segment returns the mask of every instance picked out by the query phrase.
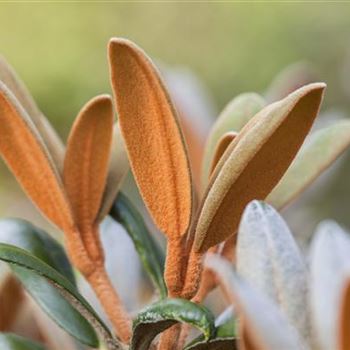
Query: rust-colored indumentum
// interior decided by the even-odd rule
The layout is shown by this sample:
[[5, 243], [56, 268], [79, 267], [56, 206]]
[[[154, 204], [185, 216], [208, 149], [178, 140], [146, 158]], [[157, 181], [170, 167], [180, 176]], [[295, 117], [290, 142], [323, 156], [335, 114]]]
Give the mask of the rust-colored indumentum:
[[[109, 349], [121, 349], [125, 346], [133, 350], [180, 350], [187, 341], [190, 325], [184, 325], [172, 313], [180, 301], [198, 309], [210, 325], [204, 325], [203, 319], [189, 320], [191, 313], [182, 316], [188, 324], [195, 324], [203, 333], [207, 344], [223, 339], [212, 339], [217, 331], [210, 313], [200, 305], [217, 285], [228, 302], [236, 305], [242, 320], [239, 330], [242, 349], [267, 349], [262, 337], [263, 332], [254, 332], [261, 319], [255, 320], [248, 287], [233, 275], [231, 283], [238, 288], [233, 291], [222, 270], [228, 271], [227, 262], [234, 263], [238, 254], [237, 234], [244, 210], [251, 201], [270, 199], [280, 209], [292, 200], [344, 151], [350, 145], [350, 123], [345, 121], [339, 126], [316, 133], [314, 142], [310, 143], [305, 151], [298, 153], [318, 114], [326, 85], [322, 83], [314, 83], [303, 86], [277, 102], [267, 105], [261, 97], [255, 94], [244, 94], [233, 101], [219, 119], [209, 137], [203, 163], [205, 187], [200, 197], [193, 185], [191, 168], [186, 145], [176, 111], [158, 70], [144, 51], [129, 40], [114, 37], [108, 44], [108, 57], [113, 98], [104, 94], [93, 98], [82, 108], [73, 125], [65, 147], [57, 134], [37, 106], [25, 87], [5, 60], [0, 59], [0, 153], [24, 190], [45, 217], [64, 233], [65, 243], [70, 260], [90, 284], [110, 321], [118, 338], [116, 344], [111, 334], [106, 342]], [[146, 271], [153, 270], [152, 281], [159, 289], [160, 303], [170, 300], [171, 310], [155, 315], [152, 308], [133, 323], [106, 271], [105, 256], [100, 237], [100, 224], [108, 213], [126, 228], [132, 238]], [[157, 229], [166, 236], [167, 244], [164, 270], [162, 253], [146, 233], [147, 229], [136, 210], [130, 210], [126, 196], [117, 195], [129, 165], [144, 203]], [[340, 334], [341, 350], [349, 349], [349, 338], [345, 330], [349, 327], [349, 286], [344, 295]], [[320, 152], [321, 146], [326, 144], [327, 152]], [[232, 124], [238, 130], [231, 130]], [[299, 181], [294, 180], [301, 173]]]

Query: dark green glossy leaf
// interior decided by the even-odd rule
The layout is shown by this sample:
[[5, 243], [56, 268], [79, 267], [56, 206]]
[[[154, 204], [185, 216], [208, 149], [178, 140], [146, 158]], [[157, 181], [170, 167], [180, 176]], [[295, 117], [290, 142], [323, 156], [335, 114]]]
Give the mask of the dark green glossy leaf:
[[86, 319], [62, 296], [55, 286], [48, 282], [46, 278], [40, 276], [31, 270], [16, 265], [12, 265], [12, 270], [24, 286], [27, 291], [37, 302], [40, 306], [59, 326], [67, 331], [71, 335], [81, 342], [88, 345], [93, 346], [98, 345], [98, 341], [95, 333], [93, 329]]
[[5, 243], [24, 249], [49, 265], [66, 277], [71, 282], [75, 285], [75, 280], [71, 265], [62, 246], [48, 234], [46, 232], [27, 221], [20, 219], [4, 219], [0, 221], [0, 243]]
[[[11, 265], [11, 269], [15, 275], [21, 282], [27, 291], [37, 302], [44, 311], [61, 327], [80, 341], [91, 345], [99, 344], [94, 330], [86, 320], [60, 293], [47, 279], [28, 269], [15, 265]], [[25, 250], [49, 265], [58, 271], [73, 283], [75, 283], [73, 272], [67, 257], [61, 245], [57, 242], [45, 232], [25, 220], [17, 219], [5, 219], [0, 221], [0, 242], [12, 245]]]
[[167, 291], [163, 276], [164, 268], [164, 261], [165, 259], [164, 254], [148, 230], [141, 215], [126, 196], [122, 193], [119, 193], [110, 213], [111, 217], [120, 223], [125, 228], [132, 240], [145, 270], [147, 272], [153, 283], [159, 292], [161, 297], [166, 297]]
[[218, 317], [215, 323], [216, 324], [215, 333], [215, 337], [207, 341], [202, 334], [193, 340], [190, 344], [185, 347], [185, 350], [233, 350], [237, 349], [236, 339], [237, 335], [236, 328], [236, 319], [235, 319], [232, 311], [232, 306], [223, 312], [223, 314]]
[[[10, 245], [1, 243], [0, 246], [0, 260], [10, 263], [14, 271], [20, 279], [29, 292], [37, 296], [40, 301], [45, 307], [49, 308], [50, 316], [54, 315], [58, 323], [69, 333], [83, 343], [93, 347], [98, 347], [98, 340], [91, 326], [103, 337], [109, 349], [121, 349], [120, 345], [112, 336], [108, 329], [85, 299], [79, 294], [74, 285], [70, 282], [62, 275], [47, 264], [24, 250]], [[55, 288], [61, 294], [61, 298], [56, 294], [50, 294], [54, 291], [50, 286]], [[73, 308], [80, 314], [79, 319], [77, 316], [72, 309]], [[65, 318], [63, 311], [71, 316]], [[64, 304], [62, 298], [69, 303]], [[74, 325], [71, 317], [75, 317]], [[65, 307], [65, 311], [59, 309]]]
[[0, 333], [0, 349], [3, 350], [44, 350], [44, 347], [41, 345], [25, 338], [9, 333]]
[[215, 329], [214, 322], [214, 318], [211, 312], [203, 306], [196, 304], [184, 299], [164, 299], [147, 307], [138, 314], [133, 326], [133, 336], [130, 349], [133, 350], [147, 350], [153, 340], [157, 335], [178, 322], [189, 324], [197, 328], [203, 333], [205, 340], [210, 339], [214, 334]]

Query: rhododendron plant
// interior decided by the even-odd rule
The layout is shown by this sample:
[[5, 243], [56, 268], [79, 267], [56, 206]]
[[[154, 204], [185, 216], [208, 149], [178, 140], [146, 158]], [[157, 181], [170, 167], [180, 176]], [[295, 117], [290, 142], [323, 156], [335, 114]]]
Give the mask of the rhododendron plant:
[[[296, 197], [350, 145], [350, 121], [342, 120], [315, 132], [302, 147], [319, 112], [325, 88], [325, 83], [314, 83], [303, 86], [276, 102], [268, 104], [258, 94], [248, 93], [236, 97], [219, 116], [208, 138], [203, 159], [202, 190], [198, 191], [193, 184], [187, 149], [175, 108], [156, 67], [143, 51], [129, 40], [116, 38], [109, 41], [108, 56], [113, 97], [102, 95], [93, 98], [82, 108], [73, 125], [65, 146], [6, 60], [0, 60], [0, 154], [26, 193], [45, 217], [64, 234], [64, 248], [45, 232], [26, 221], [18, 219], [0, 220], [0, 259], [10, 264], [11, 272], [48, 315], [63, 329], [85, 346], [96, 348], [101, 344], [109, 349], [232, 349], [237, 346], [243, 349], [291, 349], [312, 347], [309, 315], [307, 311], [308, 283], [305, 262], [280, 218], [275, 219], [271, 229], [260, 212], [250, 208], [262, 206], [253, 201], [240, 226], [243, 210], [253, 200], [265, 200], [279, 210]], [[133, 316], [125, 307], [105, 268], [105, 254], [100, 237], [101, 223], [107, 215], [122, 225], [130, 236], [140, 257], [140, 261], [155, 287], [155, 295], [152, 302]], [[167, 238], [166, 254], [161, 250], [134, 204], [119, 188], [130, 167], [143, 201], [155, 225]], [[213, 313], [201, 304], [207, 296], [218, 285], [235, 309], [216, 321]], [[93, 289], [110, 323], [106, 324], [78, 290], [73, 267], [83, 276]], [[40, 350], [42, 346], [12, 334], [5, 333], [0, 336], [0, 341], [10, 349], [18, 349], [21, 345]], [[320, 319], [327, 316], [327, 310], [319, 313], [319, 304], [314, 307], [318, 332]], [[189, 336], [191, 327], [197, 328], [203, 335], [189, 343]], [[230, 266], [237, 264], [239, 273], [251, 283], [251, 287], [240, 280]], [[11, 322], [11, 310], [7, 310], [0, 325]], [[312, 285], [317, 284], [319, 273], [317, 266], [312, 268], [315, 280]], [[311, 293], [317, 293], [316, 304], [320, 299], [319, 291], [311, 288]], [[348, 344], [347, 338], [342, 334], [340, 344]], [[348, 324], [347, 315], [342, 313], [342, 323]], [[348, 296], [342, 310], [347, 311]], [[320, 334], [320, 345], [325, 344]]]

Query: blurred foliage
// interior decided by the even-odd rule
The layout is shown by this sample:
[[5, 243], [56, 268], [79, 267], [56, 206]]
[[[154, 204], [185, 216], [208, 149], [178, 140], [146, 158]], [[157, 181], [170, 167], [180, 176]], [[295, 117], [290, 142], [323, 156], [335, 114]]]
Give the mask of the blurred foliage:
[[339, 90], [340, 85], [339, 78], [346, 55], [350, 32], [349, 21], [350, 9], [348, 4], [320, 3], [279, 3], [194, 3], [174, 2], [152, 3], [57, 3], [0, 3], [0, 50], [23, 78], [33, 93], [41, 107], [64, 135], [80, 106], [89, 98], [97, 93], [110, 91], [108, 80], [108, 69], [106, 57], [106, 44], [111, 36], [123, 36], [134, 40], [152, 56], [171, 64], [188, 66], [196, 72], [210, 88], [220, 108], [236, 94], [246, 91], [262, 91], [282, 68], [298, 60], [306, 60], [312, 63], [322, 80], [328, 81], [327, 104], [347, 104]]

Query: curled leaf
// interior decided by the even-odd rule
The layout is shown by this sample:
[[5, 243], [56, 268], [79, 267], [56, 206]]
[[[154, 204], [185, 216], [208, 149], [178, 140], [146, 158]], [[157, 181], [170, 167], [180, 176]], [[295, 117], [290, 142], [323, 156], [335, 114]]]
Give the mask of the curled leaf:
[[109, 46], [109, 57], [112, 85], [116, 102], [120, 126], [125, 141], [132, 170], [143, 198], [157, 226], [169, 237], [178, 237], [187, 232], [190, 222], [192, 207], [192, 196], [190, 168], [182, 134], [177, 120], [176, 113], [157, 71], [150, 60], [141, 49], [126, 39], [111, 39]]
[[308, 298], [308, 271], [302, 255], [288, 227], [280, 215], [270, 206], [262, 202], [252, 201], [246, 208], [243, 214], [239, 228], [237, 243], [237, 271], [250, 285], [269, 297], [278, 304], [291, 324], [295, 326], [305, 339], [309, 339]]
[[101, 95], [94, 98], [85, 105], [79, 114], [73, 126], [68, 140], [64, 166], [64, 182], [67, 193], [70, 200], [76, 221], [79, 228], [83, 231], [88, 230], [94, 224], [99, 211], [105, 186], [109, 161], [112, 138], [113, 118], [113, 108], [111, 98], [107, 95]]
[[215, 321], [215, 337], [207, 341], [202, 334], [196, 338], [189, 344], [185, 347], [185, 350], [234, 350], [238, 349], [237, 338], [237, 321], [233, 315], [233, 309], [231, 305], [230, 307], [223, 312]]
[[350, 146], [350, 120], [343, 120], [337, 122], [332, 125], [317, 131], [312, 134], [306, 142], [287, 171], [278, 184], [272, 191], [266, 199], [267, 202], [280, 209], [295, 199], [299, 195], [326, 169]]
[[255, 93], [244, 93], [239, 95], [229, 102], [217, 119], [211, 130], [206, 143], [203, 160], [202, 181], [204, 186], [208, 181], [210, 173], [210, 169], [216, 146], [223, 135], [228, 132], [239, 132], [248, 121], [265, 106], [265, 102], [262, 97]]
[[18, 181], [33, 201], [40, 209], [52, 222], [65, 231], [70, 231], [74, 224], [72, 213], [59, 175], [55, 166], [41, 138], [32, 122], [25, 111], [13, 95], [4, 84], [0, 82], [0, 152], [5, 161], [16, 177]]
[[214, 318], [210, 311], [204, 307], [196, 304], [184, 299], [164, 299], [147, 307], [140, 312], [134, 322], [133, 331], [133, 336], [130, 349], [133, 350], [148, 350], [151, 343], [156, 336], [158, 334], [162, 332], [178, 322], [187, 323], [197, 328], [203, 333], [206, 340], [209, 340], [214, 334]]
[[277, 184], [288, 168], [302, 144], [317, 115], [322, 98], [325, 84], [321, 83], [314, 83], [306, 86], [296, 91], [280, 101], [266, 107], [250, 120], [231, 144], [219, 162], [215, 170], [207, 192], [204, 198], [196, 228], [195, 237], [195, 249], [200, 252], [204, 252], [210, 247], [223, 241], [236, 232], [242, 212], [247, 204], [254, 199], [264, 199]]
[[212, 174], [217, 164], [221, 158], [224, 154], [227, 148], [237, 135], [237, 133], [235, 132], [227, 132], [221, 137], [216, 146], [216, 147], [212, 161], [210, 168], [210, 174]]
[[[119, 342], [113, 338], [109, 330], [85, 299], [79, 293], [73, 285], [62, 275], [50, 266], [36, 257], [22, 249], [6, 244], [0, 243], [0, 260], [4, 261], [12, 265], [23, 283], [33, 283], [33, 289], [36, 285], [36, 292], [40, 294], [42, 298], [49, 298], [44, 300], [48, 300], [53, 295], [58, 296], [48, 291], [49, 286], [56, 289], [61, 295], [81, 316], [86, 321], [85, 326], [91, 325], [106, 343], [109, 349], [117, 350], [122, 348]], [[80, 336], [84, 335], [83, 339], [78, 337], [79, 340], [94, 347], [98, 345], [98, 340], [89, 326], [90, 331], [86, 328], [84, 332], [80, 333]], [[52, 307], [51, 311], [55, 310], [55, 304], [48, 302], [46, 307]], [[73, 321], [63, 317], [61, 320], [69, 323]], [[58, 308], [55, 312], [59, 313], [63, 311]], [[42, 284], [46, 279], [46, 287]], [[75, 335], [74, 330], [70, 334]], [[40, 293], [45, 290], [47, 293]], [[35, 278], [34, 282], [31, 278]]]
[[240, 341], [249, 340], [250, 345], [245, 349], [274, 350], [299, 350], [303, 348], [303, 344], [296, 331], [288, 322], [273, 302], [258, 291], [252, 288], [235, 273], [230, 264], [223, 259], [216, 256], [209, 256], [206, 261], [206, 266], [215, 272], [230, 293], [232, 302], [237, 309], [239, 316], [241, 317], [239, 322], [244, 322], [245, 338], [240, 337]]
[[0, 56], [0, 79], [14, 95], [28, 114], [38, 130], [56, 165], [60, 171], [63, 169], [64, 146], [59, 136], [46, 118], [39, 109], [23, 82], [19, 78], [14, 70], [4, 58]]
[[98, 222], [102, 221], [102, 220], [109, 212], [112, 206], [114, 201], [116, 200], [117, 194], [122, 184], [122, 182], [129, 170], [129, 163], [125, 147], [124, 141], [122, 137], [118, 123], [115, 123], [113, 130], [112, 146], [109, 166], [107, 175], [106, 184], [98, 217]]

